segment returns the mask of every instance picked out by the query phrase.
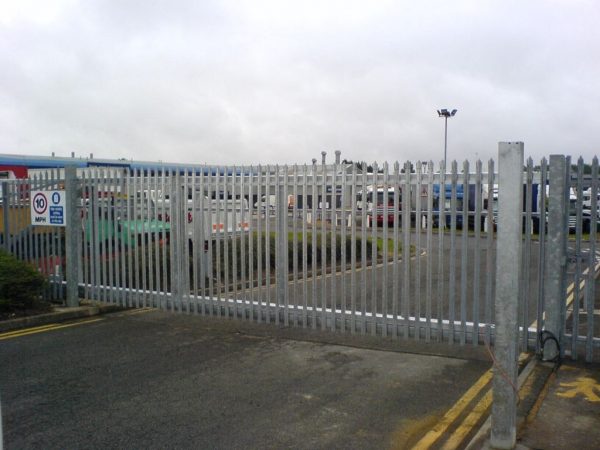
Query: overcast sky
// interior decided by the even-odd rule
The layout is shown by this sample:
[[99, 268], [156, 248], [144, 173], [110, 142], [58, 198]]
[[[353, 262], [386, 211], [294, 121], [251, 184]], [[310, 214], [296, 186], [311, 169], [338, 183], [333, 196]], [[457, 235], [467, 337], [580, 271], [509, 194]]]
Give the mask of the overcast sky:
[[308, 163], [322, 151], [342, 150], [342, 158], [372, 161], [443, 160], [444, 122], [435, 111], [441, 108], [458, 109], [457, 115], [448, 121], [448, 159], [486, 159], [497, 155], [497, 141], [524, 140], [526, 154], [538, 159], [556, 152], [591, 158], [600, 150], [600, 2], [592, 0], [500, 1], [336, 1], [232, 0], [220, 1], [84, 0], [0, 0], [0, 153], [82, 155], [93, 153], [95, 157], [219, 164], [282, 163]]

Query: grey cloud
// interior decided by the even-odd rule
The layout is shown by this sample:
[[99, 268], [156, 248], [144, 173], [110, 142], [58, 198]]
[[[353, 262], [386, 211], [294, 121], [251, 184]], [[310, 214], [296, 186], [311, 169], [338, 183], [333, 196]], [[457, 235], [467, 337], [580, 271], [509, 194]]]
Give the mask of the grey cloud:
[[226, 2], [92, 2], [78, 3], [49, 25], [23, 21], [2, 25], [0, 33], [0, 152], [38, 154], [80, 152], [103, 156], [235, 164], [308, 162], [322, 150], [342, 149], [343, 157], [355, 159], [442, 159], [443, 123], [434, 111], [441, 107], [457, 107], [460, 113], [449, 123], [449, 155], [457, 159], [494, 156], [500, 140], [525, 140], [527, 152], [538, 158], [553, 152], [593, 155], [600, 139], [596, 110], [600, 97], [596, 88], [600, 65], [594, 56], [600, 52], [600, 8], [593, 3], [527, 2], [440, 2], [428, 7], [418, 3], [391, 3], [368, 10], [322, 16], [299, 3], [289, 14], [282, 5]]

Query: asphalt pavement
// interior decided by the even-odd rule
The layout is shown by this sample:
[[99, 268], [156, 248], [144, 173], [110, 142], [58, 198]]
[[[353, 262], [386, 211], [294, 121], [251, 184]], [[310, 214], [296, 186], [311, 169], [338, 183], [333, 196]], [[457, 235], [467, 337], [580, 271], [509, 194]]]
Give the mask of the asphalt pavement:
[[[294, 272], [290, 271], [291, 282], [288, 289], [288, 300], [290, 305], [322, 306], [348, 310], [426, 317], [429, 311], [430, 317], [471, 322], [490, 323], [493, 316], [495, 284], [496, 241], [494, 241], [488, 256], [486, 237], [477, 238], [468, 235], [463, 249], [462, 235], [455, 236], [453, 249], [451, 236], [445, 233], [442, 238], [436, 233], [432, 236], [431, 248], [427, 248], [424, 235], [421, 239], [421, 246], [415, 249], [414, 256], [406, 260], [401, 259], [363, 268], [358, 260], [358, 268], [353, 271], [349, 263], [344, 269], [322, 277], [319, 272], [320, 266], [315, 272], [309, 270], [308, 277], [303, 280], [300, 266], [297, 280], [294, 280]], [[528, 269], [523, 272], [526, 285], [523, 295], [527, 297], [527, 311], [521, 311], [521, 323], [528, 325], [536, 319], [539, 279], [539, 242], [533, 241], [526, 261]], [[269, 299], [273, 303], [277, 297], [275, 283], [240, 293], [236, 297], [246, 295], [253, 298]], [[416, 243], [416, 233], [411, 233], [411, 245]]]
[[[401, 342], [303, 330], [294, 331], [270, 326], [141, 309], [88, 318], [54, 327], [22, 330], [0, 335], [0, 393], [6, 449], [52, 448], [248, 448], [353, 449], [408, 448], [421, 439], [491, 366], [477, 349], [468, 348], [473, 358], [415, 355]], [[436, 345], [429, 345], [432, 354]]]

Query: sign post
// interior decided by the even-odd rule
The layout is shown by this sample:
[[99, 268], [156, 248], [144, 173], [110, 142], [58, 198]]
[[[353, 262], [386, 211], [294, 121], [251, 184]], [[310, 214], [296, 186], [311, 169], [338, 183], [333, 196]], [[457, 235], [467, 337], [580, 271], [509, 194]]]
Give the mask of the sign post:
[[[77, 206], [78, 198], [78, 182], [75, 167], [65, 167], [65, 181], [66, 195], [64, 199], [66, 210], [62, 210], [62, 220], [66, 227], [66, 279], [67, 283], [66, 294], [66, 302], [68, 307], [75, 307], [79, 306], [78, 278], [79, 274], [78, 267], [79, 263], [81, 235], [81, 224]], [[55, 217], [57, 221], [60, 216], [57, 210]], [[55, 197], [52, 202], [59, 199]]]
[[65, 190], [32, 191], [30, 196], [31, 224], [37, 226], [65, 227], [66, 243], [66, 304], [70, 307], [79, 306], [78, 289], [78, 266], [80, 234], [77, 205], [78, 196], [76, 171], [75, 167], [65, 167]]

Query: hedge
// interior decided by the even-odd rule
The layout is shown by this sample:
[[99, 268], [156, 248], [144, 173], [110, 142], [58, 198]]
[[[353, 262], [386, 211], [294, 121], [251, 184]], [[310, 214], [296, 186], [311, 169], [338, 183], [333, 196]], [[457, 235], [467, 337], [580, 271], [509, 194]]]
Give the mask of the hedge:
[[10, 312], [21, 310], [32, 309], [38, 307], [42, 304], [41, 297], [47, 285], [47, 279], [31, 265], [16, 258], [3, 250], [0, 250], [0, 312]]

